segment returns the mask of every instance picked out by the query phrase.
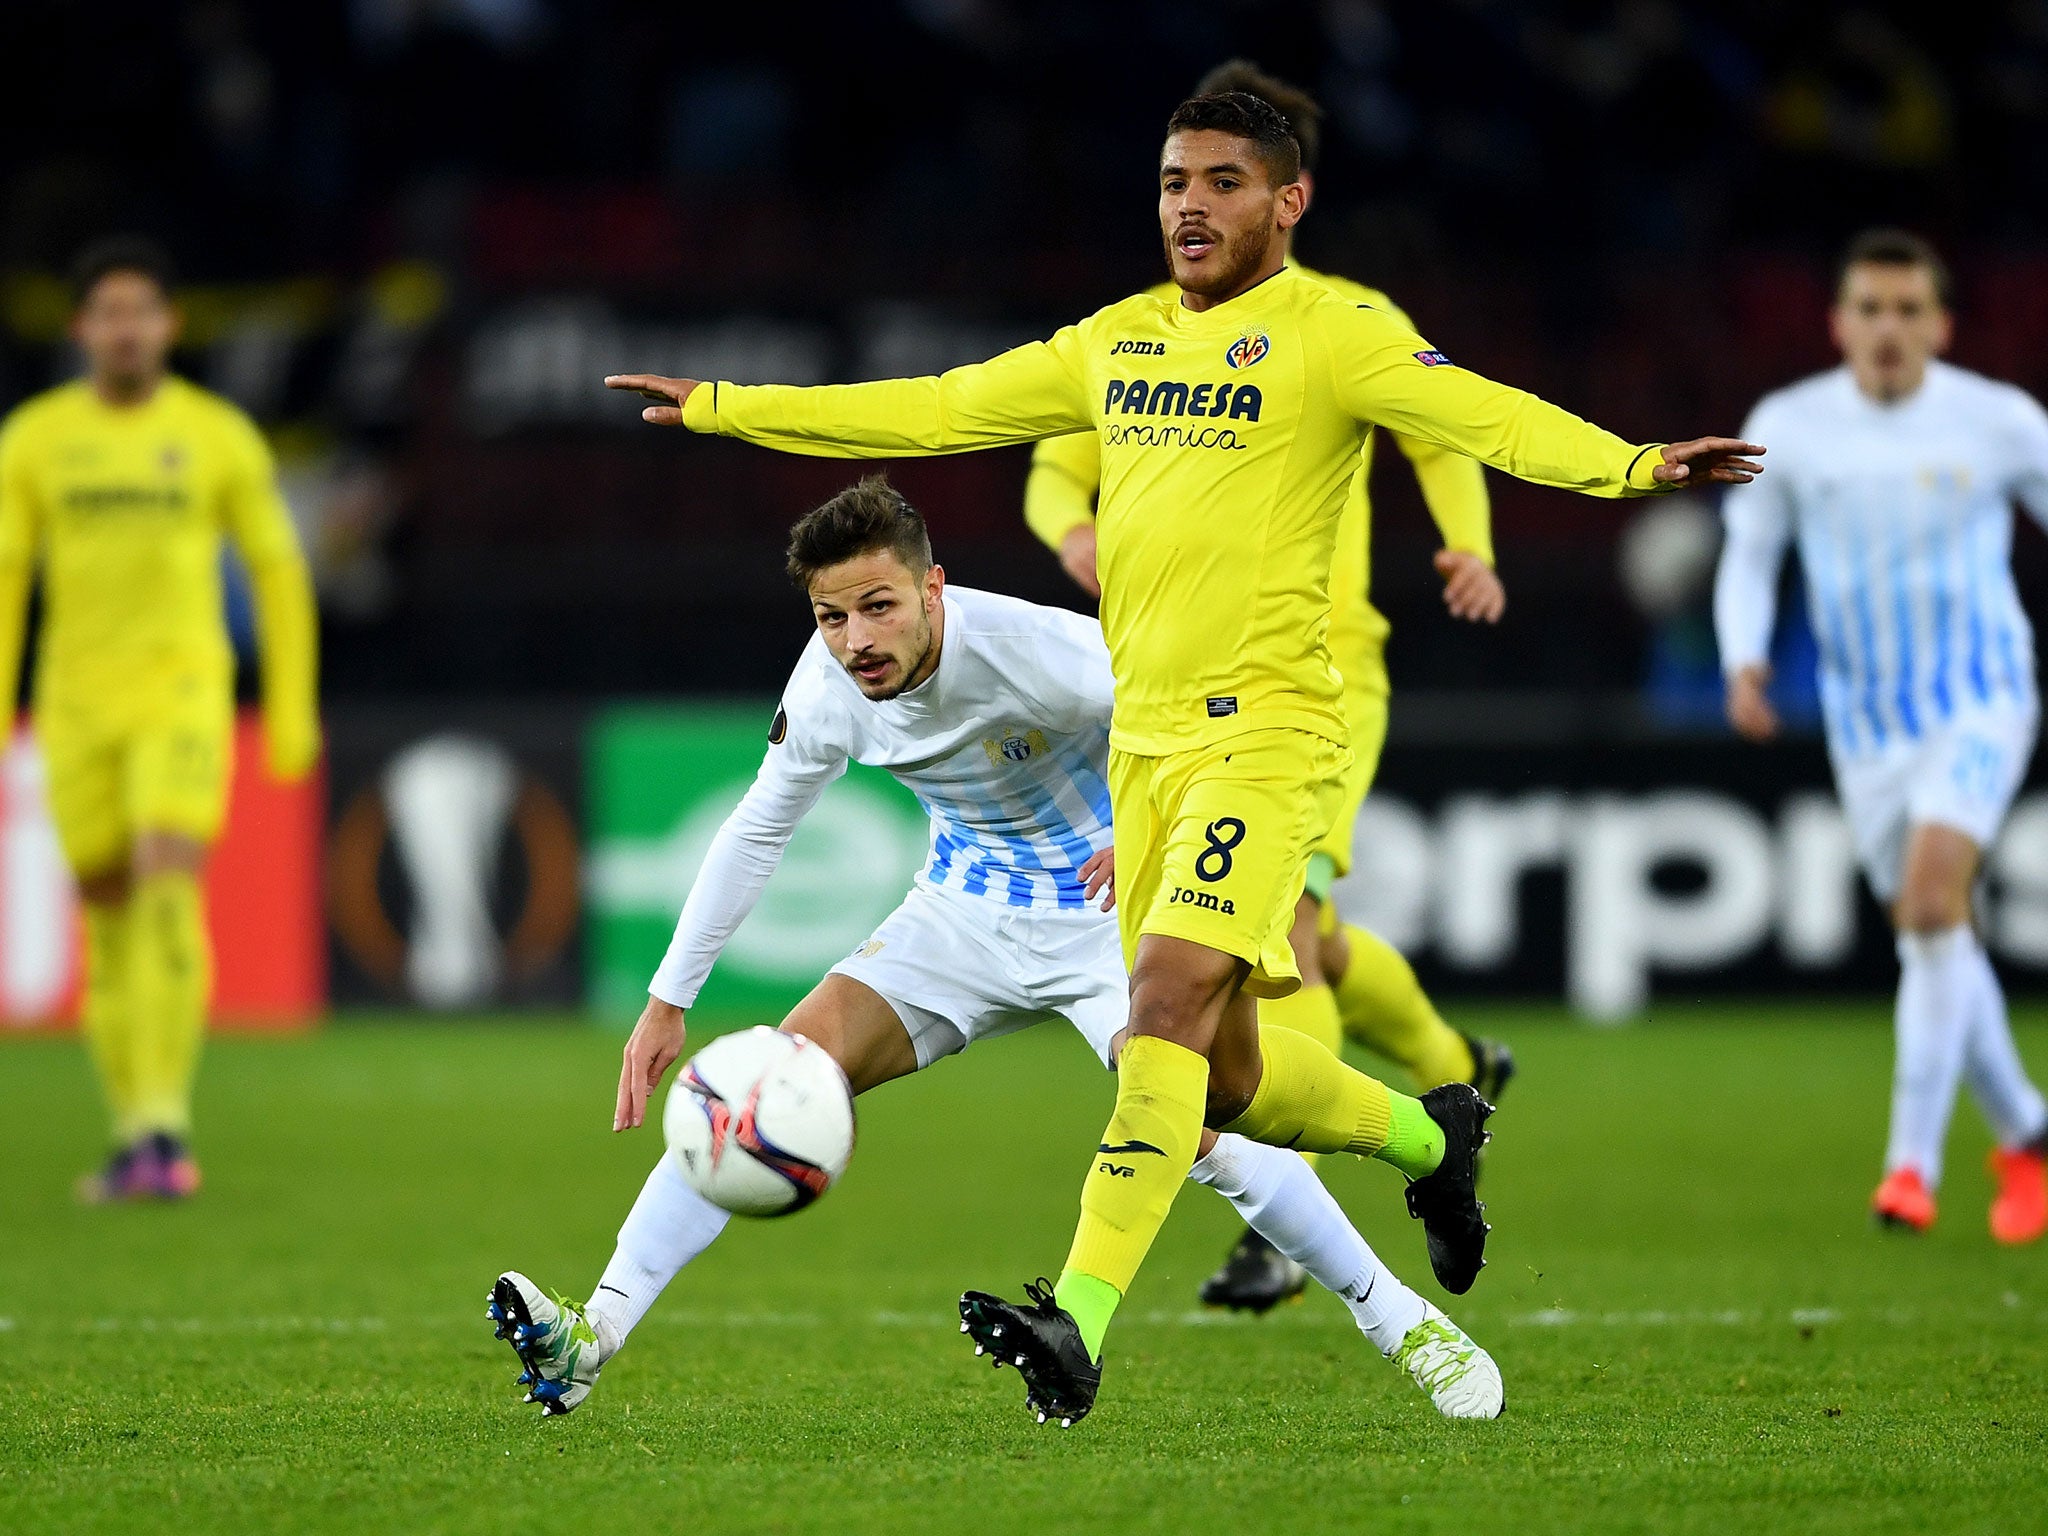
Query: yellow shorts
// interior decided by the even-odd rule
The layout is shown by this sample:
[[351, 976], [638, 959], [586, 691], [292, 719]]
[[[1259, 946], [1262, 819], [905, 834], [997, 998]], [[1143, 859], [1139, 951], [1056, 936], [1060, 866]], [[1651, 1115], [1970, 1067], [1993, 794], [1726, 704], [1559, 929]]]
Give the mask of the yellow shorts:
[[90, 876], [126, 865], [138, 832], [170, 832], [211, 844], [224, 822], [233, 752], [233, 702], [231, 690], [218, 680], [184, 676], [123, 705], [38, 698], [35, 710], [35, 735], [43, 759], [51, 814], [67, 860], [76, 873]]
[[1133, 964], [1141, 934], [1178, 937], [1243, 959], [1253, 967], [1245, 989], [1254, 996], [1279, 997], [1297, 990], [1299, 978], [1288, 939], [1311, 853], [1336, 814], [1351, 754], [1339, 744], [1297, 729], [1263, 729], [1179, 754], [1144, 756], [1111, 750], [1109, 772], [1117, 871], [1118, 911], [1125, 966]]
[[1345, 776], [1341, 800], [1329, 828], [1314, 851], [1333, 862], [1336, 876], [1347, 874], [1351, 865], [1357, 817], [1374, 780], [1385, 743], [1389, 716], [1389, 694], [1382, 690], [1347, 690], [1342, 703], [1351, 738], [1352, 765]]

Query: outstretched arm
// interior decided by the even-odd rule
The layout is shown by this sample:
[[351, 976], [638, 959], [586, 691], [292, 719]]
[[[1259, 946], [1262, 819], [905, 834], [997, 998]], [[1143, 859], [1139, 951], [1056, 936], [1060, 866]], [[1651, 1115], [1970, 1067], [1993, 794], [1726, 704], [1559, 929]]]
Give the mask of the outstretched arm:
[[1455, 450], [1525, 480], [1598, 496], [1623, 497], [1712, 482], [1745, 483], [1761, 471], [1762, 446], [1730, 438], [1703, 438], [1676, 444], [1634, 445], [1534, 396], [1456, 367], [1415, 334], [1375, 310], [1333, 311], [1329, 337], [1332, 373], [1340, 402], [1357, 418]]
[[744, 386], [638, 374], [612, 375], [605, 380], [608, 388], [637, 392], [660, 402], [641, 411], [650, 423], [734, 437], [763, 446], [805, 455], [874, 458], [933, 455], [1024, 443], [1093, 426], [1075, 356], [1079, 344], [1071, 327], [1046, 342], [1036, 342], [938, 376], [833, 386]]

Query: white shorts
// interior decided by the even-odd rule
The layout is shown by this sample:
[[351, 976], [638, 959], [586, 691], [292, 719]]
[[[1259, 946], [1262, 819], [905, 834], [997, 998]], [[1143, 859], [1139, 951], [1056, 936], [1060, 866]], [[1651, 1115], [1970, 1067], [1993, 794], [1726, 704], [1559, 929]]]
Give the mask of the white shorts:
[[2039, 712], [2029, 706], [1963, 712], [1917, 740], [1903, 741], [1871, 753], [1850, 755], [1830, 748], [1838, 790], [1862, 866], [1876, 895], [1888, 903], [1900, 889], [1909, 828], [1938, 823], [1965, 833], [1981, 848], [1990, 847], [2023, 781], [2035, 744]]
[[1058, 1014], [1073, 1024], [1107, 1067], [1112, 1040], [1128, 1020], [1128, 985], [1115, 918], [1092, 908], [1062, 909], [1013, 908], [991, 899], [919, 884], [864, 944], [831, 970], [867, 985], [891, 1005], [912, 1038], [920, 1069], [979, 1040], [1009, 1033]]

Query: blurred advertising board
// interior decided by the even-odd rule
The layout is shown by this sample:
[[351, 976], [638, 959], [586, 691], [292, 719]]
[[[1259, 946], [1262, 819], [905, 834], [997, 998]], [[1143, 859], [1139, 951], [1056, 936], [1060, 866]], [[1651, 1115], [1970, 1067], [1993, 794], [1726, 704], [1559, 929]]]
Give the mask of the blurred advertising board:
[[[1447, 994], [1562, 995], [1591, 1019], [1622, 1020], [1650, 1012], [1657, 998], [1797, 992], [1890, 992], [1898, 976], [1888, 924], [1862, 879], [1819, 740], [1805, 737], [1760, 750], [1729, 738], [1633, 734], [1565, 740], [1401, 739], [1398, 697], [1394, 738], [1357, 826], [1353, 869], [1335, 888], [1342, 911], [1411, 954], [1426, 984]], [[1988, 859], [1979, 913], [1994, 960], [2020, 988], [2048, 974], [2048, 788], [2026, 789]]]
[[[598, 715], [590, 732], [586, 774], [589, 840], [586, 964], [590, 1005], [621, 1030], [636, 1019], [711, 838], [752, 781], [765, 750], [774, 704], [615, 707]], [[867, 939], [876, 925], [901, 900], [927, 849], [927, 822], [910, 793], [880, 771], [855, 766], [827, 791], [796, 832], [754, 910], [733, 936], [697, 1004], [716, 1023], [775, 1022], [841, 958]]]
[[[320, 883], [323, 786], [319, 775], [297, 784], [281, 784], [264, 774], [260, 724], [246, 712], [237, 725], [236, 766], [226, 825], [207, 868], [206, 885], [216, 969], [215, 1022], [235, 1028], [291, 1027], [308, 1023], [325, 1011], [326, 958], [320, 936]], [[63, 1024], [74, 1020], [80, 979], [77, 897], [48, 815], [41, 758], [25, 725], [0, 766], [0, 1027]]]
[[582, 996], [577, 939], [581, 915], [581, 761], [589, 711], [576, 704], [462, 702], [338, 707], [329, 712], [329, 810], [325, 897], [335, 1003], [345, 1005], [402, 1005], [443, 1013], [518, 1006], [572, 1007]]

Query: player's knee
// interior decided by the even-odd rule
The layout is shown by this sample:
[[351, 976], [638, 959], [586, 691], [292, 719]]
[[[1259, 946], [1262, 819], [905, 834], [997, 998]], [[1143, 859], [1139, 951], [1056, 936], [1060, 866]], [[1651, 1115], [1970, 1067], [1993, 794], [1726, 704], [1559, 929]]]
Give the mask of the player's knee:
[[1157, 969], [1148, 971], [1141, 966], [1133, 975], [1128, 1033], [1165, 1038], [1207, 1055], [1207, 1047], [1228, 994], [1228, 985], [1220, 986], [1210, 977]]
[[1249, 1109], [1257, 1089], [1257, 1079], [1231, 1065], [1217, 1066], [1213, 1064], [1205, 1095], [1204, 1126], [1212, 1130], [1219, 1130], [1237, 1121]]
[[1348, 970], [1350, 959], [1350, 952], [1341, 927], [1330, 932], [1321, 934], [1318, 943], [1318, 954], [1320, 966], [1324, 979], [1334, 986]]
[[855, 1095], [918, 1070], [916, 1046], [892, 1006], [864, 984], [834, 972], [786, 1017], [781, 1026], [783, 1031], [803, 1035], [824, 1050], [844, 1071]]
[[1970, 905], [1967, 889], [1955, 890], [1933, 881], [1909, 885], [1900, 893], [1893, 906], [1894, 923], [1899, 932], [1913, 934], [1931, 934], [1961, 926], [1970, 919]]

